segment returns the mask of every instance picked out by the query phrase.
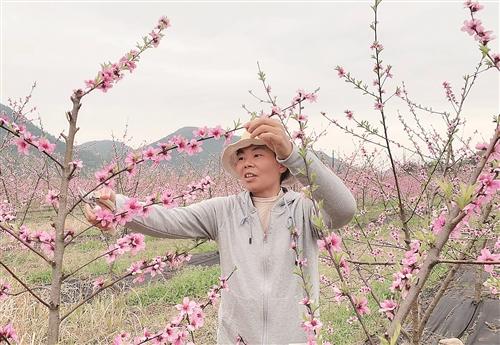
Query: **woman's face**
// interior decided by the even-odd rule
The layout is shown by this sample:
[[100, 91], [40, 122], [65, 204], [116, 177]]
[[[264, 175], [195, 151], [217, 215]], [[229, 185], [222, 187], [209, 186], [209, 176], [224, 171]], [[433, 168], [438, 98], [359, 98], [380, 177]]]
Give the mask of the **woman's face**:
[[264, 145], [252, 145], [238, 150], [236, 154], [237, 158], [236, 163], [236, 170], [243, 185], [253, 196], [262, 197], [270, 197], [278, 194], [280, 186], [280, 175], [288, 169], [276, 161], [276, 157], [274, 152]]

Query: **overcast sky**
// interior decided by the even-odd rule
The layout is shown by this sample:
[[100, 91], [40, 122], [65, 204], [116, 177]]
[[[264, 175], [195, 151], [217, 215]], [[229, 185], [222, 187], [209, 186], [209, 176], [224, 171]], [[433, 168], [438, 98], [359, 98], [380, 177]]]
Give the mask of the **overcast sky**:
[[[69, 99], [72, 90], [84, 86], [83, 80], [94, 78], [102, 62], [116, 61], [152, 29], [161, 15], [167, 15], [173, 23], [158, 48], [149, 50], [143, 55], [137, 69], [107, 93], [95, 92], [84, 99], [79, 119], [78, 142], [121, 136], [127, 126], [134, 146], [157, 140], [183, 126], [231, 126], [234, 120], [248, 118], [241, 104], [257, 111], [261, 106], [249, 95], [248, 90], [264, 95], [257, 77], [257, 61], [261, 63], [280, 105], [287, 106], [298, 88], [311, 91], [320, 86], [319, 101], [303, 110], [311, 120], [311, 127], [319, 131], [327, 127], [327, 121], [320, 116], [321, 111], [346, 123], [343, 111], [350, 108], [361, 119], [371, 120], [376, 126], [380, 116], [373, 108], [373, 100], [362, 95], [337, 77], [334, 67], [338, 64], [370, 84], [374, 78], [370, 48], [374, 33], [368, 27], [372, 19], [371, 1], [289, 2], [129, 2], [119, 1], [43, 2], [1, 1], [1, 68], [0, 103], [7, 104], [7, 98], [25, 97], [33, 81], [37, 82], [32, 104], [37, 106], [46, 130], [55, 135], [68, 128], [64, 114], [71, 106]], [[461, 1], [384, 1], [379, 8], [379, 39], [385, 49], [382, 53], [384, 64], [392, 64], [394, 78], [387, 86], [388, 93], [404, 80], [414, 101], [450, 112], [441, 84], [447, 80], [459, 92], [464, 74], [472, 73], [480, 58], [476, 42], [460, 29], [464, 20], [470, 18]], [[499, 112], [499, 72], [489, 71], [480, 77], [464, 110], [468, 123], [468, 134], [477, 129], [486, 140], [492, 133], [491, 117]], [[348, 153], [354, 146], [353, 138], [330, 126], [328, 135], [318, 143], [318, 148]], [[499, 1], [481, 1], [486, 8], [477, 14], [486, 27], [499, 35]], [[404, 104], [396, 99], [387, 106], [391, 134], [397, 140], [405, 141], [397, 120], [398, 109], [406, 118], [408, 111]], [[421, 113], [422, 123], [439, 126], [437, 117]], [[498, 38], [490, 46], [498, 52]]]

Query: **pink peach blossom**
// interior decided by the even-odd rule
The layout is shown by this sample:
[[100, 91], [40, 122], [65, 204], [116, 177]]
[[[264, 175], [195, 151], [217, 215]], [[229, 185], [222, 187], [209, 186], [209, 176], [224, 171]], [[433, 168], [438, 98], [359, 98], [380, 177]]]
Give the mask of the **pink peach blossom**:
[[353, 112], [350, 110], [345, 110], [344, 112], [346, 115], [347, 119], [351, 120], [353, 117]]
[[57, 191], [53, 190], [49, 190], [47, 196], [46, 194], [45, 202], [46, 204], [51, 205], [56, 208], [60, 207], [59, 206], [59, 194]]
[[[488, 248], [483, 248], [481, 251], [481, 255], [476, 259], [479, 261], [500, 261], [500, 254], [492, 254], [489, 250]], [[494, 265], [490, 264], [485, 264], [484, 266], [484, 270], [489, 273], [493, 272]]]
[[318, 319], [313, 317], [313, 318], [302, 323], [302, 326], [306, 333], [312, 333], [316, 331], [317, 329], [318, 331], [320, 330], [322, 326], [322, 322]]
[[178, 304], [175, 306], [177, 310], [179, 310], [181, 315], [191, 315], [194, 311], [197, 305], [196, 302], [192, 301], [190, 301], [188, 297], [184, 297], [182, 304]]
[[142, 153], [144, 160], [154, 160], [160, 151], [159, 149], [155, 148], [154, 148], [150, 146], [145, 150]]
[[209, 132], [209, 131], [208, 127], [204, 126], [205, 127], [201, 127], [193, 131], [193, 135], [197, 136], [195, 137], [199, 137], [203, 138], [207, 136]]
[[331, 234], [324, 238], [324, 240], [317, 240], [318, 248], [321, 250], [331, 250], [335, 252], [337, 252], [341, 251], [341, 243], [342, 241], [340, 237], [334, 233], [331, 233]]
[[5, 339], [12, 342], [16, 342], [18, 341], [18, 337], [17, 333], [12, 324], [13, 323], [8, 323], [8, 324], [2, 327], [0, 327], [0, 339], [4, 338]]
[[104, 287], [104, 282], [105, 282], [103, 277], [98, 277], [93, 283], [93, 289], [94, 291], [102, 289], [103, 285]]
[[464, 6], [465, 8], [469, 8], [472, 13], [476, 12], [484, 8], [483, 7], [483, 6], [476, 1], [477, 2], [470, 1], [472, 0], [467, 0], [466, 2], [465, 0]]
[[121, 332], [118, 336], [115, 337], [113, 341], [113, 345], [130, 345], [130, 343], [128, 342], [130, 339], [130, 334], [125, 332]]
[[212, 128], [209, 130], [209, 134], [215, 138], [215, 139], [219, 139], [221, 136], [225, 134], [225, 130], [223, 129], [219, 126]]
[[476, 19], [470, 19], [472, 20], [468, 20], [464, 21], [464, 26], [460, 29], [465, 32], [466, 32], [470, 35], [473, 35], [478, 31], [482, 32], [484, 29], [480, 20]]
[[159, 34], [154, 31], [150, 31], [152, 32], [149, 34], [151, 38], [151, 42], [154, 48], [158, 47], [159, 43], [160, 43], [161, 37]]
[[19, 153], [22, 153], [26, 155], [28, 154], [29, 146], [27, 142], [23, 139], [21, 138], [19, 138], [15, 140], [16, 145]]
[[0, 301], [5, 300], [8, 296], [8, 294], [11, 288], [11, 285], [8, 283], [2, 280], [0, 280]]
[[164, 16], [163, 16], [159, 19], [158, 23], [157, 28], [161, 30], [165, 29], [171, 26], [171, 24], [170, 19]]
[[114, 215], [111, 211], [106, 208], [101, 207], [97, 206], [94, 211], [96, 217], [96, 221], [103, 227], [106, 228], [113, 227], [115, 219]]
[[202, 142], [195, 139], [192, 139], [187, 145], [186, 149], [186, 153], [191, 156], [192, 155], [196, 154], [203, 151], [202, 147]]
[[397, 307], [398, 306], [396, 302], [392, 300], [385, 300], [380, 303], [381, 309], [380, 307], [379, 312], [381, 312], [385, 313], [389, 320], [391, 320], [393, 319], [395, 315], [394, 312]]
[[39, 151], [48, 153], [49, 154], [53, 153], [56, 146], [56, 145], [51, 143], [45, 138], [41, 138], [38, 140], [38, 144], [37, 144]]
[[360, 297], [354, 297], [354, 299], [355, 307], [359, 314], [362, 315], [369, 314], [370, 312], [370, 310], [368, 306], [368, 302], [366, 298], [367, 297], [362, 296]]
[[158, 256], [154, 259], [147, 265], [151, 266], [147, 268], [146, 271], [151, 274], [152, 278], [153, 277], [161, 273], [166, 266], [166, 265], [165, 261], [164, 263], [161, 256]]
[[142, 209], [142, 205], [140, 204], [136, 198], [130, 198], [125, 202], [124, 207], [125, 211], [132, 213], [130, 214], [135, 214], [139, 213]]
[[345, 71], [341, 66], [338, 66], [334, 69], [337, 71], [339, 79], [340, 78], [342, 78], [346, 76], [346, 72]]
[[481, 182], [484, 189], [484, 194], [489, 195], [494, 195], [500, 188], [500, 179], [494, 178], [495, 177], [491, 174], [486, 173], [479, 176], [478, 180]]

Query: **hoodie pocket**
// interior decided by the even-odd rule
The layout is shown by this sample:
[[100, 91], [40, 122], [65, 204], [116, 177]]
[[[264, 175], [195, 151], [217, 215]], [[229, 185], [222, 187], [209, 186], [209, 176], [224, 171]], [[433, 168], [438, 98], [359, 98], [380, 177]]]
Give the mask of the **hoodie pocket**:
[[223, 294], [219, 317], [218, 344], [235, 344], [238, 335], [242, 337], [247, 344], [260, 344], [262, 341], [263, 320], [262, 315], [263, 311], [262, 306], [262, 300], [258, 300], [253, 298], [244, 298], [232, 293], [230, 289]]
[[297, 297], [285, 298], [269, 298], [268, 321], [268, 338], [268, 344], [279, 344], [302, 343], [307, 342], [307, 337], [301, 326], [306, 310], [304, 306], [299, 303], [303, 296], [295, 296]]

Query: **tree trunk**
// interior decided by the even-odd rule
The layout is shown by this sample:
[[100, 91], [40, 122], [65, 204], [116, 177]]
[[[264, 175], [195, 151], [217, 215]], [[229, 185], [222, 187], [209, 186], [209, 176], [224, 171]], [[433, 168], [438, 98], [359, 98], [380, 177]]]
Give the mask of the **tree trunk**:
[[69, 132], [66, 138], [66, 144], [64, 161], [59, 194], [59, 205], [56, 224], [55, 235], [55, 241], [54, 262], [52, 270], [52, 278], [50, 294], [50, 303], [49, 316], [48, 335], [47, 344], [52, 345], [57, 344], [59, 340], [59, 329], [61, 321], [60, 314], [61, 288], [62, 284], [64, 247], [64, 231], [66, 218], [68, 214], [68, 192], [69, 182], [71, 178], [71, 168], [69, 164], [72, 160], [73, 154], [73, 148], [75, 135], [78, 129], [76, 125], [77, 118], [80, 107], [80, 97], [75, 93], [71, 98], [73, 105], [71, 113], [67, 112], [69, 124]]

